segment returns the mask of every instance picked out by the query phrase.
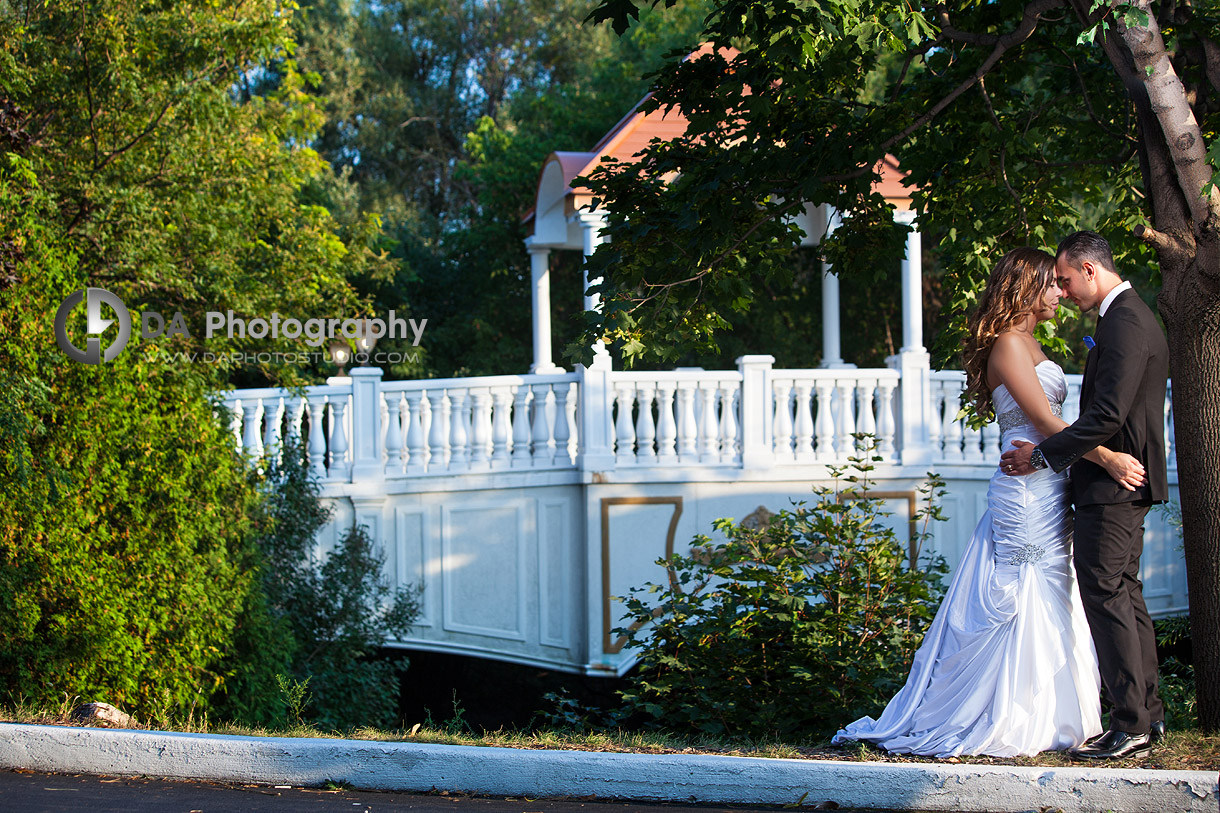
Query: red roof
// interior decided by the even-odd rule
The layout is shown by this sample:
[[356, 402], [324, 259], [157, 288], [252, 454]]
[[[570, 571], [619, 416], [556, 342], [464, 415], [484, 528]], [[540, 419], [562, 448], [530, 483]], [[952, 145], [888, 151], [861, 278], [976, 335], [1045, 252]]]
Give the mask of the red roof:
[[[576, 177], [589, 174], [600, 163], [608, 158], [626, 162], [634, 161], [652, 139], [668, 141], [684, 134], [689, 122], [679, 109], [655, 110], [645, 113], [639, 110], [650, 95], [643, 97], [589, 152], [553, 152], [544, 162], [539, 178], [539, 187], [547, 168], [553, 161], [559, 164], [565, 188], [565, 214], [570, 215], [589, 204], [592, 196], [587, 187], [574, 188], [571, 183]], [[881, 178], [873, 187], [899, 209], [909, 208], [910, 190], [902, 185], [902, 180], [906, 175], [900, 168], [896, 158], [888, 154], [880, 166]], [[689, 55], [686, 59], [694, 59], [711, 52], [710, 42]], [[732, 49], [722, 49], [722, 54], [731, 59], [737, 52]], [[531, 209], [524, 219], [532, 220], [535, 210]]]

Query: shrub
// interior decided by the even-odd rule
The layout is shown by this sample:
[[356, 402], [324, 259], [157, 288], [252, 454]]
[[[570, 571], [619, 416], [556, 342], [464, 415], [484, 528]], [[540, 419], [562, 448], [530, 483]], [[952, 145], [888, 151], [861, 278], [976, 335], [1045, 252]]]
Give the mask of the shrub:
[[1198, 725], [1195, 676], [1193, 665], [1190, 619], [1188, 615], [1159, 618], [1154, 623], [1157, 635], [1157, 645], [1160, 658], [1159, 671], [1159, 693], [1165, 706], [1166, 723], [1170, 730], [1180, 730], [1194, 728]]
[[242, 565], [248, 554], [248, 515], [259, 495], [248, 485], [243, 463], [234, 453], [231, 435], [215, 420], [206, 392], [194, 382], [152, 375], [141, 363], [122, 360], [103, 369], [75, 363], [12, 363], [0, 380], [16, 396], [9, 405], [1, 404], [0, 497], [0, 698], [45, 705], [70, 696], [113, 703], [141, 716], [203, 711], [222, 680], [217, 667], [232, 638], [237, 613], [252, 585]]
[[[393, 591], [382, 574], [383, 561], [363, 525], [351, 528], [332, 551], [319, 552], [315, 537], [331, 515], [319, 499], [317, 483], [310, 477], [302, 444], [291, 439], [284, 445], [280, 463], [269, 462], [266, 475], [259, 475], [268, 498], [257, 521], [252, 566], [258, 574], [261, 589], [250, 593], [238, 625], [236, 649], [230, 659], [222, 714], [254, 723], [284, 722], [290, 717], [332, 730], [364, 725], [385, 726], [396, 724], [398, 676], [408, 666], [405, 658], [390, 660], [377, 655], [388, 634], [403, 635], [418, 614], [418, 590], [403, 588]], [[293, 702], [282, 686], [308, 684], [310, 703]]]
[[941, 557], [921, 557], [918, 548], [928, 536], [927, 521], [941, 518], [937, 503], [944, 485], [935, 475], [921, 489], [926, 498], [914, 556], [923, 566], [909, 567], [909, 552], [891, 528], [883, 526], [881, 501], [868, 496], [871, 461], [856, 457], [849, 468], [831, 468], [835, 487], [814, 489], [818, 499], [812, 507], [800, 503], [771, 517], [766, 528], [751, 528], [724, 518], [713, 523], [724, 542], [699, 535], [689, 553], [660, 560], [670, 571], [669, 585], [633, 589], [626, 601], [631, 627], [617, 631], [630, 637], [626, 646], [640, 651], [639, 673], [623, 696], [628, 707], [667, 728], [762, 738], [828, 734], [851, 719], [876, 710], [903, 684], [915, 651], [943, 596], [942, 576], [947, 570]]

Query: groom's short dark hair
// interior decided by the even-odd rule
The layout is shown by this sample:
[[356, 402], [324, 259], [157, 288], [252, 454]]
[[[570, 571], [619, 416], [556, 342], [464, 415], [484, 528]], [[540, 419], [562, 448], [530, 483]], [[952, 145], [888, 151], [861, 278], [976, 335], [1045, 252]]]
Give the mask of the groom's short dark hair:
[[1062, 240], [1057, 247], [1056, 258], [1063, 258], [1071, 267], [1078, 268], [1081, 262], [1086, 260], [1117, 273], [1110, 245], [1106, 239], [1096, 232], [1088, 231], [1077, 231]]

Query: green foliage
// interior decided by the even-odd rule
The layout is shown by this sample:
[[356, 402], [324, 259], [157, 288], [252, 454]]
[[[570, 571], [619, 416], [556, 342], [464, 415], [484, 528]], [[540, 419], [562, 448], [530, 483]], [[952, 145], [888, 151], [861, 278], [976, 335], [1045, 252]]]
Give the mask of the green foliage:
[[766, 528], [751, 528], [724, 518], [713, 523], [724, 541], [698, 536], [690, 552], [659, 561], [670, 570], [670, 584], [635, 588], [625, 602], [632, 625], [618, 632], [629, 637], [626, 646], [640, 651], [640, 669], [633, 688], [622, 695], [629, 706], [668, 728], [765, 738], [828, 734], [845, 721], [876, 710], [902, 685], [917, 647], [942, 598], [943, 560], [919, 554], [929, 521], [941, 518], [937, 504], [943, 484], [933, 475], [923, 489], [927, 501], [919, 516], [924, 527], [909, 549], [883, 521], [882, 501], [869, 496], [871, 463], [865, 455], [846, 469], [833, 468], [834, 488], [818, 488], [814, 505], [798, 504], [771, 517]]
[[548, 729], [569, 732], [589, 733], [621, 730], [628, 715], [624, 709], [602, 709], [582, 702], [562, 688], [558, 691], [545, 693], [542, 698], [546, 705], [537, 713], [537, 717]]
[[[310, 478], [304, 448], [291, 439], [282, 447], [281, 462], [269, 462], [262, 483], [267, 496], [255, 528], [255, 555], [251, 565], [258, 574], [261, 590], [251, 593], [241, 615], [234, 651], [226, 665], [228, 671], [220, 713], [243, 721], [264, 723], [282, 721], [285, 714], [329, 730], [362, 725], [388, 726], [397, 722], [397, 680], [407, 661], [377, 655], [388, 635], [403, 636], [418, 614], [418, 590], [403, 588], [392, 590], [383, 574], [383, 558], [362, 526], [352, 527], [332, 550], [318, 551], [315, 538], [331, 514], [319, 501], [317, 482]], [[304, 685], [310, 686], [311, 703], [304, 701]]]
[[[531, 362], [529, 259], [523, 240], [541, 163], [552, 151], [589, 149], [648, 89], [641, 75], [657, 66], [666, 50], [689, 47], [708, 4], [701, 0], [663, 14], [650, 14], [621, 41], [596, 26], [581, 26], [588, 4], [571, 0], [513, 0], [474, 4], [453, 0], [397, 0], [389, 3], [309, 2], [293, 25], [299, 46], [292, 57], [322, 100], [326, 121], [312, 145], [340, 171], [339, 181], [316, 186], [317, 198], [344, 224], [371, 210], [382, 213], [395, 265], [392, 275], [361, 278], [356, 287], [382, 311], [409, 303], [413, 317], [429, 319], [420, 361], [390, 369], [392, 377], [470, 375], [522, 372]], [[573, 338], [584, 298], [578, 252], [555, 253], [552, 277], [553, 327], [559, 347]]]
[[[49, 704], [63, 693], [110, 702], [140, 713], [183, 713], [192, 708], [203, 710], [223, 679], [216, 667], [232, 636], [238, 608], [252, 582], [240, 564], [246, 556], [248, 516], [258, 497], [247, 483], [244, 463], [234, 454], [231, 436], [215, 419], [214, 407], [199, 381], [172, 379], [136, 355], [125, 355], [104, 368], [52, 360], [44, 348], [53, 347], [47, 298], [39, 290], [46, 278], [13, 285], [0, 302], [0, 334], [13, 338], [0, 352], [0, 367], [14, 401], [5, 407], [0, 448], [0, 697]], [[55, 270], [50, 263], [34, 265], [42, 248], [30, 249], [21, 268]]]
[[[850, 287], [876, 291], [875, 271], [896, 263], [902, 254], [890, 221], [890, 206], [871, 190], [883, 158], [895, 154], [909, 177], [926, 250], [943, 272], [943, 299], [934, 350], [939, 363], [955, 365], [964, 319], [996, 258], [1015, 245], [1050, 247], [1076, 228], [1096, 228], [1114, 239], [1118, 265], [1150, 299], [1159, 281], [1152, 252], [1129, 235], [1150, 216], [1138, 147], [1141, 137], [1127, 92], [1101, 48], [1075, 43], [1082, 24], [1069, 11], [1038, 16], [1034, 31], [1015, 35], [1025, 4], [1006, 2], [953, 7], [889, 2], [767, 3], [717, 0], [700, 36], [721, 49], [689, 61], [672, 60], [657, 74], [647, 109], [681, 108], [691, 122], [683, 138], [651, 145], [637, 161], [595, 171], [589, 183], [610, 213], [608, 240], [592, 259], [592, 276], [602, 276], [603, 315], [590, 317], [568, 355], [586, 361], [595, 338], [620, 343], [628, 359], [671, 361], [690, 351], [707, 356], [735, 331], [750, 333], [792, 281], [792, 254], [800, 236], [789, 218], [803, 203], [832, 205], [852, 215], [821, 251]], [[675, 4], [606, 0], [591, 15], [622, 29], [641, 8]], [[1076, 370], [1083, 327], [1071, 321], [1064, 330], [1042, 336]], [[1173, 25], [1193, 39], [1214, 28], [1211, 11], [1176, 17]], [[1194, 111], [1215, 131], [1215, 104], [1207, 101]], [[1198, 72], [1182, 62], [1183, 76], [1205, 96]], [[815, 320], [803, 320], [805, 342], [816, 347]]]
[[1190, 661], [1191, 643], [1191, 621], [1188, 615], [1161, 618], [1154, 622], [1157, 635], [1157, 646], [1161, 653], [1174, 652], [1166, 657], [1163, 653], [1159, 669], [1159, 693], [1165, 706], [1166, 724], [1170, 730], [1183, 730], [1197, 727], [1199, 722], [1194, 668]]
[[[293, 5], [261, 0], [235, 7], [185, 0], [156, 4], [111, 0], [85, 5], [54, 0], [0, 5], [0, 380], [5, 388], [0, 400], [0, 696], [44, 704], [64, 694], [115, 703], [141, 716], [159, 719], [209, 711], [228, 678], [252, 672], [249, 717], [274, 689], [273, 676], [311, 654], [296, 650], [274, 598], [257, 577], [263, 554], [255, 540], [269, 497], [237, 453], [214, 392], [236, 381], [299, 380], [307, 370], [167, 362], [159, 351], [199, 349], [205, 311], [312, 316], [359, 302], [345, 278], [382, 273], [373, 216], [342, 224], [303, 197], [309, 184], [324, 183], [331, 169], [304, 145], [322, 119], [290, 62], [275, 95], [244, 98], [237, 86], [288, 48]], [[51, 322], [65, 296], [92, 284], [119, 294], [137, 323], [129, 347], [112, 363], [94, 367], [68, 360], [57, 346]], [[146, 309], [183, 314], [193, 336], [140, 343], [138, 317]], [[367, 572], [374, 558], [359, 539], [345, 543], [328, 577]], [[208, 350], [268, 348], [248, 340], [213, 337]], [[345, 601], [370, 584], [366, 577], [339, 589]], [[242, 641], [267, 644], [246, 649], [249, 664], [234, 663]]]
[[281, 674], [276, 674], [276, 681], [289, 718], [293, 720], [299, 725], [303, 724], [302, 714], [304, 707], [311, 702], [312, 696], [308, 691], [309, 677], [302, 681], [298, 681]]
[[[59, 1], [11, 3], [0, 17], [0, 47], [13, 68], [0, 73], [0, 91], [14, 147], [47, 203], [14, 243], [29, 246], [38, 230], [69, 251], [85, 282], [116, 292], [134, 315], [147, 309], [183, 314], [192, 336], [132, 344], [131, 353], [202, 349], [205, 312], [233, 310], [237, 316], [340, 316], [360, 303], [347, 278], [374, 277], [387, 271], [376, 244], [377, 220], [372, 214], [343, 224], [301, 195], [307, 185], [323, 183], [332, 170], [306, 143], [321, 124], [321, 113], [290, 63], [284, 63], [283, 79], [273, 96], [243, 99], [234, 86], [291, 47], [288, 37], [293, 5], [257, 0], [234, 10], [191, 0], [152, 5], [116, 0], [86, 5]], [[207, 350], [304, 349], [304, 344], [212, 336]], [[236, 371], [234, 381], [300, 380], [300, 370], [279, 363]], [[229, 378], [227, 365], [161, 363], [180, 376], [205, 377], [214, 387]], [[5, 202], [5, 216], [19, 201]]]

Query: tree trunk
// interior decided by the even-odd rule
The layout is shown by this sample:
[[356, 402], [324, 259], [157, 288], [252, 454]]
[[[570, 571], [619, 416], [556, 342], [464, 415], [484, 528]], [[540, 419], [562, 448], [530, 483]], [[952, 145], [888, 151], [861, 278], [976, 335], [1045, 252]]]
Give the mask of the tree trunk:
[[[1193, 654], [1200, 729], [1212, 733], [1220, 731], [1220, 611], [1220, 388], [1215, 383], [1220, 380], [1220, 308], [1213, 297], [1197, 297], [1195, 308], [1180, 302], [1167, 320], [1173, 395], [1173, 409], [1189, 596]], [[1200, 279], [1196, 268], [1162, 270], [1166, 276]]]
[[[1156, 230], [1137, 227], [1136, 234], [1156, 249], [1163, 281], [1157, 304], [1168, 333], [1180, 499], [1189, 600], [1199, 728], [1209, 733], [1220, 732], [1220, 427], [1220, 289], [1220, 192], [1208, 185], [1214, 169], [1208, 164], [1204, 140], [1184, 87], [1170, 59], [1150, 0], [1134, 0], [1133, 5], [1148, 16], [1142, 25], [1122, 13], [1115, 18], [1117, 31], [1103, 36], [1103, 48], [1132, 98], [1139, 122], [1141, 171]], [[1090, 19], [1085, 0], [1070, 0], [1084, 20]]]

